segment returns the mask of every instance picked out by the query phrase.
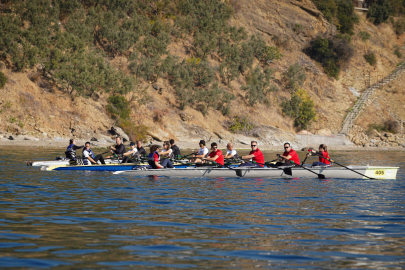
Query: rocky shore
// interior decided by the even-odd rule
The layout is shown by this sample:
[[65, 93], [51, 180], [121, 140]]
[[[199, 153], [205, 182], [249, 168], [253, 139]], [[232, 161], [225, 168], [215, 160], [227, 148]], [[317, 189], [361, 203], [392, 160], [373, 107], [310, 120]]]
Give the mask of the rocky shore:
[[374, 129], [370, 131], [365, 131], [362, 127], [358, 126], [354, 126], [351, 130], [348, 136], [349, 140], [357, 146], [369, 148], [379, 148], [394, 147], [400, 149], [405, 147], [405, 134], [395, 134], [387, 132], [380, 132]]
[[[348, 138], [343, 136], [303, 134], [294, 135], [289, 133], [283, 134], [275, 134], [280, 131], [267, 126], [263, 126], [261, 131], [254, 137], [235, 134], [227, 137], [220, 135], [217, 137], [201, 138], [206, 140], [207, 146], [212, 142], [216, 141], [221, 149], [226, 149], [227, 142], [232, 142], [235, 149], [250, 149], [250, 141], [257, 140], [261, 150], [265, 150], [282, 151], [282, 145], [286, 141], [290, 142], [295, 150], [300, 150], [310, 147], [317, 148], [320, 143], [326, 143], [331, 151], [336, 150], [379, 150], [383, 151], [392, 150], [405, 150], [405, 140], [400, 136], [377, 132], [374, 136], [370, 137], [362, 133], [350, 134]], [[18, 135], [0, 131], [0, 147], [9, 147], [13, 146], [20, 147], [65, 148], [68, 144], [70, 138], [49, 136], [48, 134], [44, 133], [40, 136], [18, 134]], [[106, 148], [115, 143], [115, 136], [120, 135], [123, 139], [125, 145], [129, 145], [129, 138], [119, 127], [113, 127], [108, 131], [108, 135], [98, 134], [92, 134], [87, 138], [76, 138], [77, 145], [83, 145], [86, 141], [90, 141], [93, 148]], [[197, 149], [199, 138], [190, 137], [177, 140], [176, 143], [181, 149]], [[161, 145], [163, 140], [155, 136], [148, 136], [148, 141], [143, 144], [147, 147], [152, 144], [156, 144]], [[358, 128], [354, 128], [354, 131], [360, 132]], [[286, 139], [281, 141], [280, 136]], [[169, 138], [163, 139], [168, 140]]]

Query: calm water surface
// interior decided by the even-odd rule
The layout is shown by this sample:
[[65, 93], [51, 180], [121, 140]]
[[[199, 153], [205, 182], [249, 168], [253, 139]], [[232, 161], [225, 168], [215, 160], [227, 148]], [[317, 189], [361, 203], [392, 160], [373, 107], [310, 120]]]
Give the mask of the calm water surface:
[[[331, 152], [332, 159], [344, 164], [401, 166], [396, 180], [370, 180], [308, 179], [296, 180], [274, 179], [182, 179], [161, 177], [157, 178], [136, 178], [99, 172], [45, 172], [25, 165], [24, 160], [53, 159], [64, 150], [0, 148], [0, 267], [72, 269], [70, 268], [90, 268], [189, 269], [313, 268], [318, 269], [334, 268], [401, 269], [405, 264], [405, 152]], [[267, 152], [266, 160], [273, 159], [275, 152]]]

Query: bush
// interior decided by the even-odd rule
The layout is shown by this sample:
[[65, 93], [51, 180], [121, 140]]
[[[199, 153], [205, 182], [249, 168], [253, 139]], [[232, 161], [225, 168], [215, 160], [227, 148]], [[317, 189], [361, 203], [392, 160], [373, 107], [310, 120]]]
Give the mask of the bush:
[[393, 26], [397, 35], [402, 35], [405, 31], [405, 18], [403, 17], [402, 17], [398, 19], [393, 23]]
[[376, 25], [378, 25], [384, 22], [388, 19], [390, 14], [392, 10], [391, 6], [388, 0], [375, 0], [371, 5], [369, 9], [368, 8], [367, 17]]
[[394, 53], [398, 58], [402, 58], [403, 56], [403, 55], [399, 46], [397, 45], [395, 45], [394, 48]]
[[125, 97], [118, 95], [114, 96], [110, 96], [107, 100], [108, 104], [107, 107], [107, 111], [111, 116], [111, 117], [115, 119], [124, 121], [129, 119], [130, 114], [130, 110], [129, 103], [125, 98]]
[[316, 114], [314, 104], [310, 97], [306, 91], [302, 89], [298, 89], [291, 95], [291, 99], [285, 101], [281, 103], [282, 110], [285, 115], [289, 116], [294, 119], [294, 126], [301, 130], [307, 128], [310, 123], [316, 119]]
[[7, 82], [7, 78], [4, 74], [4, 73], [0, 71], [0, 89], [2, 89], [5, 85]]
[[377, 60], [375, 54], [373, 52], [369, 52], [365, 54], [364, 53], [364, 57], [366, 61], [366, 62], [373, 66], [374, 65], [375, 65]]
[[354, 24], [358, 22], [358, 18], [354, 11], [354, 6], [351, 0], [312, 0], [317, 7], [323, 14], [329, 22], [337, 24], [338, 29], [342, 33], [346, 33], [352, 35], [353, 31]]
[[306, 74], [304, 68], [300, 65], [297, 63], [294, 64], [289, 66], [288, 70], [287, 71], [283, 73], [283, 78], [287, 83], [287, 88], [293, 91], [299, 87], [302, 86], [306, 78]]
[[241, 134], [248, 135], [250, 131], [254, 128], [254, 124], [253, 123], [248, 117], [244, 116], [234, 116], [229, 126], [229, 130], [233, 133], [237, 133]]
[[321, 63], [324, 68], [325, 73], [329, 76], [337, 79], [339, 74], [340, 69], [346, 64], [353, 55], [354, 51], [353, 46], [344, 38], [340, 39], [336, 38], [323, 38], [319, 36], [309, 44], [311, 45], [304, 50], [304, 54], [305, 53], [317, 62]]
[[241, 89], [247, 92], [248, 102], [250, 106], [254, 106], [257, 102], [262, 103], [266, 103], [268, 102], [267, 98], [267, 94], [278, 90], [278, 88], [273, 85], [271, 85], [270, 81], [273, 77], [272, 76], [272, 71], [267, 68], [262, 72], [259, 66], [254, 69], [252, 69], [246, 79], [246, 86], [242, 86]]
[[373, 134], [373, 130], [375, 130], [379, 132], [388, 132], [396, 134], [400, 131], [400, 127], [397, 121], [393, 120], [387, 120], [381, 124], [373, 123], [368, 125], [367, 133], [368, 135], [372, 135]]
[[358, 23], [359, 20], [357, 16], [354, 11], [354, 5], [352, 1], [350, 0], [338, 0], [340, 1], [336, 1], [338, 6], [337, 18], [339, 22], [338, 26], [339, 32], [344, 33], [352, 35], [354, 34], [353, 30], [354, 26], [354, 24]]
[[146, 142], [147, 137], [148, 133], [148, 127], [144, 125], [137, 125], [128, 119], [121, 121], [120, 125], [123, 130], [129, 137], [131, 141], [135, 141], [140, 140], [144, 142]]
[[364, 31], [360, 31], [359, 34], [359, 36], [362, 41], [366, 41], [367, 40], [370, 38], [370, 34], [368, 32]]

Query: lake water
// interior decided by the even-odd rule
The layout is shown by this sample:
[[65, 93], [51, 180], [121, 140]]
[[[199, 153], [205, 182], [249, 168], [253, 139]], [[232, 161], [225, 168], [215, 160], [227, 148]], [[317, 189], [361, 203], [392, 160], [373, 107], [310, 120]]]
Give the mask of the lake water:
[[[182, 179], [161, 177], [157, 178], [143, 177], [136, 178], [100, 172], [39, 171], [37, 167], [25, 167], [24, 160], [46, 160], [62, 154], [64, 150], [46, 149], [2, 148], [0, 156], [0, 267], [72, 269], [76, 268], [197, 269], [227, 269], [300, 268], [325, 269], [329, 268], [362, 269], [405, 268], [405, 152], [330, 152], [333, 159], [346, 165], [388, 165], [401, 167], [396, 180], [370, 180], [308, 179], [296, 180], [274, 179]], [[274, 152], [266, 152], [266, 160], [274, 159]]]

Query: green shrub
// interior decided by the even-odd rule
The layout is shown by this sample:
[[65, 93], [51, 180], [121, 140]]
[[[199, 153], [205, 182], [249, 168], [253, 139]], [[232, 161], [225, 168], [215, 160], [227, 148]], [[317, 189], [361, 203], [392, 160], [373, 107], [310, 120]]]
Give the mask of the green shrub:
[[302, 89], [298, 89], [291, 95], [291, 99], [285, 101], [281, 103], [282, 110], [284, 114], [294, 119], [294, 126], [299, 129], [306, 129], [310, 123], [316, 119], [316, 114], [314, 104], [306, 91]]
[[403, 17], [402, 17], [398, 19], [393, 23], [393, 26], [397, 35], [402, 35], [405, 31], [405, 18]]
[[267, 63], [271, 62], [276, 61], [283, 57], [283, 55], [280, 51], [278, 47], [275, 47], [269, 46], [266, 48], [265, 57], [265, 62]]
[[309, 44], [311, 45], [304, 50], [304, 54], [305, 53], [317, 62], [321, 63], [324, 68], [325, 73], [329, 76], [337, 79], [339, 74], [340, 69], [344, 64], [348, 62], [353, 55], [354, 51], [353, 47], [346, 39], [330, 38], [323, 38], [319, 36]]
[[267, 102], [267, 94], [278, 90], [278, 88], [271, 84], [270, 81], [273, 77], [272, 76], [272, 71], [268, 68], [265, 69], [263, 73], [260, 68], [261, 67], [257, 67], [251, 70], [246, 78], [246, 85], [241, 87], [241, 89], [247, 92], [248, 105], [253, 106], [258, 102], [263, 103]]
[[400, 128], [400, 127], [397, 121], [393, 120], [387, 120], [380, 124], [374, 123], [368, 125], [368, 128], [366, 132], [368, 135], [372, 135], [373, 134], [373, 130], [375, 130], [379, 132], [388, 132], [396, 134], [399, 132]]
[[360, 31], [359, 34], [359, 36], [362, 41], [366, 41], [367, 40], [370, 38], [370, 34], [368, 32], [364, 31]]
[[394, 48], [394, 53], [398, 58], [402, 58], [403, 56], [403, 55], [399, 46], [397, 45], [395, 45]]
[[373, 64], [374, 66], [377, 60], [375, 54], [373, 52], [369, 52], [365, 54], [364, 53], [364, 57], [366, 61], [366, 62], [373, 66]]
[[254, 126], [253, 122], [247, 117], [245, 116], [234, 116], [229, 126], [229, 130], [233, 133], [239, 133], [247, 135], [254, 127]]
[[388, 19], [391, 12], [392, 12], [392, 8], [389, 2], [389, 0], [375, 0], [368, 9], [367, 16], [375, 25], [378, 25], [384, 22]]
[[2, 89], [5, 85], [7, 82], [7, 78], [4, 74], [4, 73], [0, 71], [0, 89]]
[[306, 74], [304, 68], [300, 65], [297, 63], [294, 64], [289, 66], [288, 70], [287, 71], [283, 73], [283, 78], [287, 83], [287, 88], [293, 91], [299, 87], [302, 86], [306, 78]]
[[354, 6], [351, 0], [312, 0], [317, 7], [323, 14], [328, 21], [336, 24], [338, 28], [341, 33], [346, 33], [352, 35], [353, 33], [353, 28], [355, 23], [358, 23], [358, 18], [354, 11]]
[[352, 1], [350, 0], [338, 0], [340, 1], [336, 1], [336, 2], [338, 6], [337, 18], [339, 23], [338, 24], [338, 28], [341, 33], [344, 33], [352, 35], [354, 34], [353, 30], [354, 26], [354, 24], [358, 23], [359, 20], [357, 16], [354, 11], [354, 5]]
[[114, 95], [116, 96], [110, 96], [107, 100], [108, 104], [107, 107], [107, 111], [111, 116], [112, 118], [124, 121], [125, 120], [129, 119], [130, 114], [130, 110], [129, 103], [125, 98], [125, 97], [118, 95]]

